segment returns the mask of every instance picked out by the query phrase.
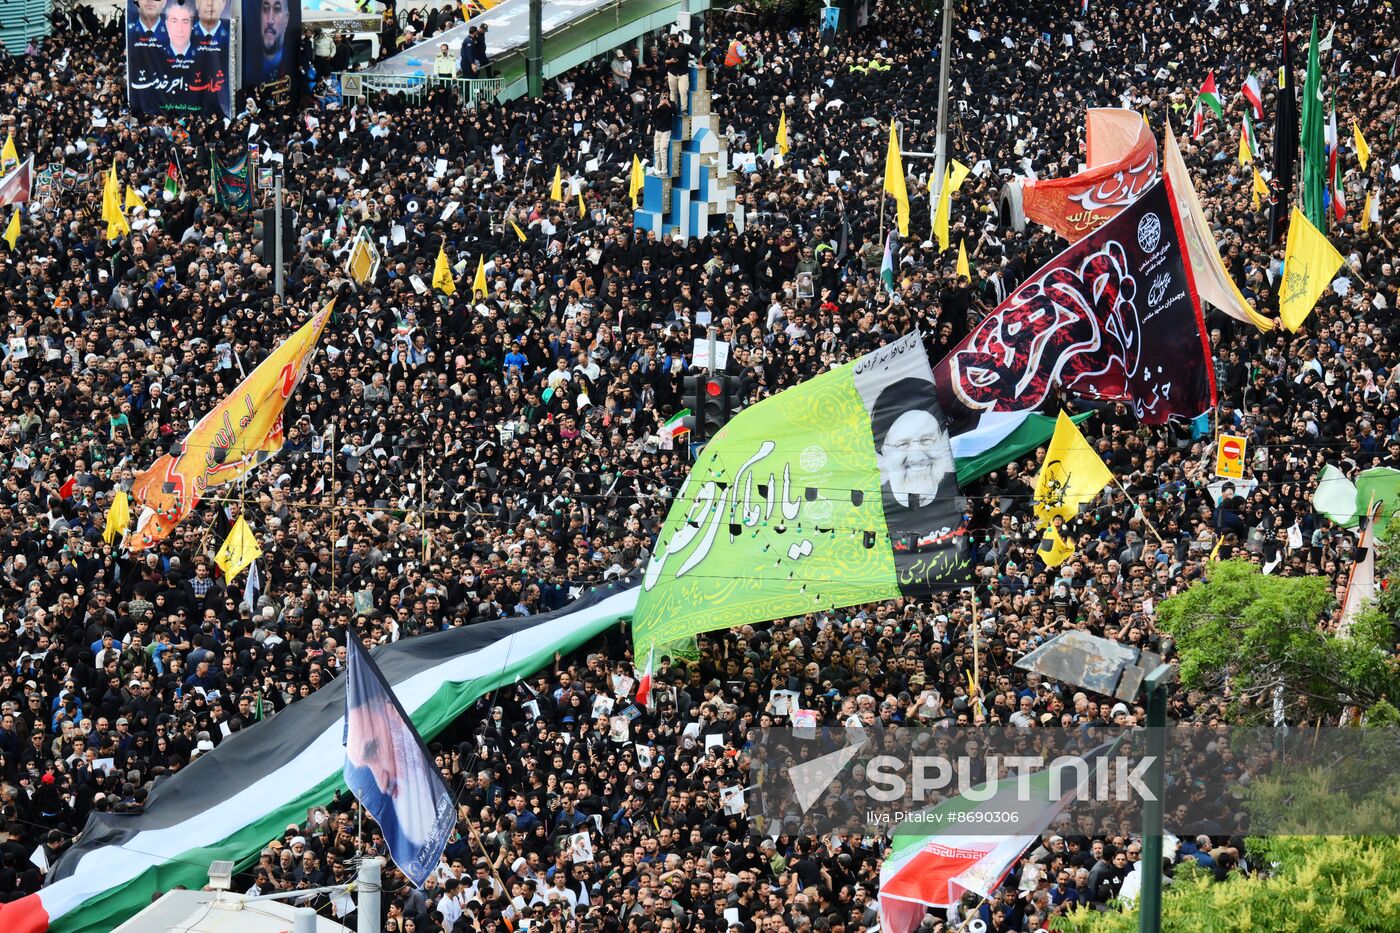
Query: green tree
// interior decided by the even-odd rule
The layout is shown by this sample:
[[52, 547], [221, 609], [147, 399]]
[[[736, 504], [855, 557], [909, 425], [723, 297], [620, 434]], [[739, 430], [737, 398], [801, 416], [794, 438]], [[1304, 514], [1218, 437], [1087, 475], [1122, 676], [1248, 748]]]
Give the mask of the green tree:
[[1184, 686], [1230, 696], [1237, 724], [1271, 722], [1276, 694], [1283, 702], [1285, 715], [1292, 722], [1314, 721], [1319, 715], [1333, 724], [1346, 706], [1356, 704], [1365, 710], [1388, 696], [1395, 697], [1400, 681], [1391, 654], [1393, 626], [1382, 611], [1362, 612], [1345, 639], [1323, 630], [1319, 624], [1334, 601], [1326, 578], [1266, 576], [1246, 561], [1228, 561], [1211, 565], [1209, 577], [1162, 603], [1158, 611], [1158, 626], [1172, 637], [1180, 663], [1181, 680]]
[[[1387, 933], [1394, 930], [1400, 911], [1400, 838], [1391, 836], [1331, 837], [1287, 837], [1250, 841], [1249, 859], [1272, 866], [1269, 876], [1234, 876], [1221, 883], [1203, 871], [1181, 870], [1163, 893], [1162, 930], [1198, 933], [1285, 933]], [[1076, 933], [1131, 933], [1139, 928], [1136, 910], [1099, 913], [1081, 909], [1056, 919], [1054, 929]]]

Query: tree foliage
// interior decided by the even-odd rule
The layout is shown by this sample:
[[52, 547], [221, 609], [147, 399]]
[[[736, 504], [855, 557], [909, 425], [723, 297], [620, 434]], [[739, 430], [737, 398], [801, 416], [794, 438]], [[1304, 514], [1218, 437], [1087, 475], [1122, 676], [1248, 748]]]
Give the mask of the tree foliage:
[[1163, 602], [1158, 611], [1158, 625], [1174, 639], [1184, 686], [1230, 696], [1238, 724], [1270, 722], [1276, 688], [1280, 688], [1286, 716], [1293, 722], [1313, 721], [1320, 716], [1333, 723], [1347, 705], [1355, 703], [1365, 710], [1386, 697], [1396, 697], [1400, 679], [1390, 654], [1392, 626], [1380, 611], [1363, 612], [1346, 639], [1327, 632], [1319, 623], [1333, 601], [1326, 578], [1266, 576], [1246, 561], [1227, 561], [1212, 565], [1208, 579]]
[[[1249, 856], [1273, 866], [1268, 877], [1238, 876], [1217, 883], [1208, 872], [1180, 871], [1163, 895], [1162, 930], [1198, 933], [1291, 933], [1389, 933], [1400, 916], [1400, 838], [1391, 836], [1331, 837], [1278, 837], [1268, 840], [1250, 840]], [[1136, 911], [1098, 913], [1082, 910], [1058, 918], [1054, 928], [1075, 933], [1131, 933], [1139, 928]]]

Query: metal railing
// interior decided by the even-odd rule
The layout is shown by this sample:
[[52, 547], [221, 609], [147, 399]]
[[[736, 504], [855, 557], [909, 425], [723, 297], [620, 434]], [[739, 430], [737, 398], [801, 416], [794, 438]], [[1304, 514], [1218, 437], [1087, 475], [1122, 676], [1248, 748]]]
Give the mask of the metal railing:
[[505, 82], [500, 78], [471, 79], [417, 74], [396, 74], [341, 72], [336, 75], [340, 80], [343, 95], [348, 98], [361, 99], [371, 92], [382, 92], [404, 94], [417, 102], [437, 88], [449, 88], [462, 104], [474, 104], [479, 101], [496, 99]]

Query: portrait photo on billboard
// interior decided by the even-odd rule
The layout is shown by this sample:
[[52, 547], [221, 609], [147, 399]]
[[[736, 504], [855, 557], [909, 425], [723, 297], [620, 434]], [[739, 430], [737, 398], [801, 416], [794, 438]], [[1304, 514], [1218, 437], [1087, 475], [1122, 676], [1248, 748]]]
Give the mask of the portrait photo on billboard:
[[[241, 0], [244, 32], [242, 81], [244, 88], [249, 90], [268, 84], [283, 84], [289, 96], [299, 69], [298, 57], [301, 31], [301, 0]], [[279, 89], [273, 88], [274, 96], [281, 96]]]
[[229, 80], [230, 29], [229, 8], [232, 0], [129, 0], [127, 17], [128, 95], [132, 112], [146, 114], [175, 113], [201, 113], [226, 116], [230, 114], [232, 90]]

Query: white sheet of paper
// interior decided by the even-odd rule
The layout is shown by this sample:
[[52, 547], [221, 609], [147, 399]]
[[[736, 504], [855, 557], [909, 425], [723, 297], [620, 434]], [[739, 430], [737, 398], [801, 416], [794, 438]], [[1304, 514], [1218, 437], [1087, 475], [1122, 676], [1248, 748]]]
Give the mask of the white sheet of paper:
[[404, 225], [396, 224], [391, 227], [390, 236], [393, 245], [400, 245], [406, 242], [406, 230]]
[[434, 177], [440, 178], [445, 175], [449, 164], [445, 158], [437, 158], [434, 167]]
[[440, 220], [444, 222], [448, 220], [456, 211], [460, 206], [460, 202], [454, 200], [449, 202], [440, 216]]

